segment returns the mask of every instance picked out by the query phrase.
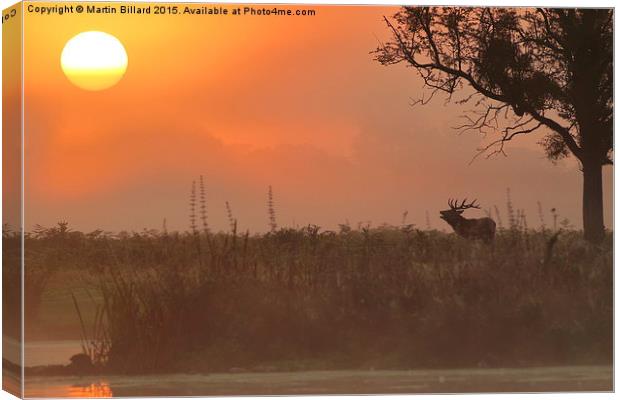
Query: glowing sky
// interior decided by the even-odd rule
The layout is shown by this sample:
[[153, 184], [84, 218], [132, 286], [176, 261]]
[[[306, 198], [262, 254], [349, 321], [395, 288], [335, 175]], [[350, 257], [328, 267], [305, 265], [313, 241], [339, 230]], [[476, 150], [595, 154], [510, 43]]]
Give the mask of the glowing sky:
[[[496, 206], [505, 214], [506, 189], [510, 187], [515, 207], [526, 210], [529, 226], [539, 226], [537, 202], [541, 201], [547, 224], [552, 224], [548, 210], [554, 207], [577, 227], [581, 226], [581, 177], [574, 161], [552, 165], [535, 143], [541, 136], [512, 143], [507, 149], [509, 157], [469, 162], [484, 139], [474, 134], [459, 135], [452, 129], [468, 106], [446, 106], [440, 97], [425, 107], [411, 107], [410, 101], [420, 95], [421, 83], [411, 68], [380, 66], [369, 53], [387, 33], [381, 16], [394, 14], [396, 8], [316, 6], [316, 17], [141, 16], [68, 14], [47, 16], [25, 15], [26, 226], [47, 225], [66, 219], [74, 229], [137, 230], [160, 227], [166, 217], [169, 229], [188, 229], [188, 198], [192, 180], [206, 176], [210, 225], [216, 230], [228, 228], [224, 201], [229, 201], [241, 230], [267, 230], [267, 186], [273, 185], [278, 223], [285, 226], [313, 223], [331, 229], [344, 221], [400, 224], [403, 211], [408, 210], [408, 222], [426, 228], [426, 211], [434, 228], [448, 227], [437, 217], [449, 197], [477, 197], [484, 208]], [[72, 85], [60, 69], [59, 56], [66, 42], [81, 31], [106, 31], [121, 40], [130, 60], [125, 76], [115, 87], [94, 93]], [[605, 171], [606, 225], [611, 225], [611, 168]]]

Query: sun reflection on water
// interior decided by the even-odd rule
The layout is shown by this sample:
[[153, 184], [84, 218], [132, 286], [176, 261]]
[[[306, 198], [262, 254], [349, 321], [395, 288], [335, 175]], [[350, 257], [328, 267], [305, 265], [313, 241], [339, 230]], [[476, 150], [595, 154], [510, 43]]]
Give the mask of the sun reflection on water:
[[88, 385], [72, 385], [67, 388], [67, 397], [92, 398], [106, 398], [113, 397], [113, 393], [108, 383], [103, 381], [96, 383], [92, 383]]
[[113, 392], [108, 382], [106, 381], [98, 381], [92, 383], [55, 385], [51, 385], [40, 388], [28, 387], [29, 385], [26, 386], [26, 397], [49, 397], [72, 398], [108, 398], [113, 397]]

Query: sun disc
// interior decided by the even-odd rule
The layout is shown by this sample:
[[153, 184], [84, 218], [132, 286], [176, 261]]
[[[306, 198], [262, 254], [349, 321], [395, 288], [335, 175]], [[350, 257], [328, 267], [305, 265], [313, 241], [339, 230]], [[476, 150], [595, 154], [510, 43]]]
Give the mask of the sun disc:
[[80, 33], [69, 40], [64, 47], [61, 56], [61, 68], [69, 80], [75, 85], [83, 89], [96, 91], [109, 88], [117, 84], [124, 75], [127, 69], [128, 59], [124, 46], [117, 38], [107, 33], [98, 31], [90, 31]]

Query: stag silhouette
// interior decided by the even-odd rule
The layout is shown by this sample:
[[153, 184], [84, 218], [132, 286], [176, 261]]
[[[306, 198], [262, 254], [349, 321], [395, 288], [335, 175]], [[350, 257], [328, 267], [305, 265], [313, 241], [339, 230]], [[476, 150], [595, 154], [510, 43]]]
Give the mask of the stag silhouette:
[[480, 209], [479, 205], [475, 205], [476, 199], [468, 204], [466, 198], [460, 205], [457, 200], [448, 199], [448, 203], [450, 209], [446, 210], [440, 211], [440, 217], [448, 223], [458, 235], [468, 239], [480, 239], [487, 243], [493, 241], [495, 236], [496, 224], [494, 220], [490, 218], [468, 219], [461, 215], [467, 209], [473, 208]]

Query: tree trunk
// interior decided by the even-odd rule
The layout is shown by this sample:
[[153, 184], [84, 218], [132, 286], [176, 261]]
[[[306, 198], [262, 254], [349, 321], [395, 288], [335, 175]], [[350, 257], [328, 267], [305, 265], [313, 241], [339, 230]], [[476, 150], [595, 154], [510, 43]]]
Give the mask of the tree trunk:
[[595, 243], [600, 242], [604, 237], [603, 210], [602, 164], [596, 159], [583, 162], [583, 220], [584, 236], [586, 240]]

